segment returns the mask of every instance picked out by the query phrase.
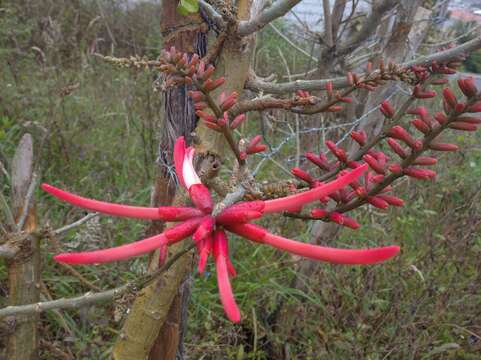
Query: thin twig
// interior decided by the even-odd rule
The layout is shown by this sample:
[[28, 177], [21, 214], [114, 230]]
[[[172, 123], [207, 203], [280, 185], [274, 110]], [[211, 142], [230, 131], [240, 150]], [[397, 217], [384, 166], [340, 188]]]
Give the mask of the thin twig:
[[100, 302], [111, 300], [118, 296], [130, 291], [136, 291], [140, 289], [156, 279], [161, 274], [169, 270], [172, 265], [181, 257], [189, 252], [196, 246], [194, 242], [187, 247], [176, 254], [170, 259], [160, 268], [154, 272], [145, 275], [139, 279], [116, 288], [100, 292], [88, 292], [80, 296], [72, 298], [66, 298], [32, 304], [13, 306], [8, 306], [0, 310], [0, 318], [11, 316], [29, 314], [40, 313], [47, 310], [58, 309], [74, 309]]
[[89, 213], [87, 215], [71, 224], [64, 226], [55, 230], [50, 231], [49, 234], [52, 235], [57, 236], [69, 231], [70, 230], [83, 224], [93, 218], [99, 216], [99, 213]]

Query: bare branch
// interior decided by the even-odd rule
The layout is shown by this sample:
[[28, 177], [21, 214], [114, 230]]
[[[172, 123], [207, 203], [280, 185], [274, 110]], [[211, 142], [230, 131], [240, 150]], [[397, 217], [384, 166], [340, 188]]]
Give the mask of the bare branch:
[[253, 19], [246, 21], [240, 21], [237, 33], [241, 36], [246, 36], [251, 34], [261, 29], [269, 23], [274, 20], [285, 15], [288, 11], [300, 2], [302, 0], [278, 0], [272, 5], [268, 8], [264, 10], [257, 16]]
[[366, 19], [362, 27], [350, 41], [346, 44], [340, 45], [335, 51], [336, 56], [340, 56], [344, 55], [348, 53], [357, 47], [369, 37], [376, 29], [381, 21], [384, 14], [394, 8], [394, 6], [399, 2], [392, 0], [384, 0], [383, 2], [377, 5], [373, 6], [372, 12]]
[[0, 309], [0, 318], [25, 314], [41, 313], [47, 310], [58, 309], [74, 309], [100, 302], [112, 300], [112, 299], [129, 291], [134, 291], [141, 288], [157, 278], [161, 274], [165, 272], [181, 257], [189, 252], [195, 247], [195, 243], [193, 243], [176, 254], [160, 268], [156, 271], [145, 275], [138, 280], [130, 282], [122, 286], [112, 289], [96, 293], [92, 292], [88, 292], [78, 297], [42, 302], [32, 304], [15, 306], [10, 306]]
[[[333, 87], [337, 89], [344, 88], [349, 86], [347, 79], [343, 77], [315, 80], [296, 80], [291, 82], [279, 83], [280, 84], [266, 82], [257, 78], [251, 76], [246, 83], [246, 87], [255, 91], [262, 91], [266, 93], [279, 94], [283, 94], [300, 90], [312, 91], [325, 89], [325, 85], [329, 82], [333, 82]], [[481, 37], [477, 37], [461, 45], [426, 56], [421, 57], [399, 65], [406, 67], [414, 65], [427, 65], [434, 61], [443, 62], [453, 59], [465, 53], [468, 53], [481, 48]]]
[[70, 224], [57, 229], [50, 232], [51, 235], [60, 235], [78, 226], [79, 226], [93, 218], [100, 215], [98, 214], [100, 213], [90, 213], [78, 220], [73, 223]]
[[217, 26], [221, 29], [224, 29], [226, 25], [224, 21], [222, 16], [214, 9], [214, 7], [203, 0], [199, 0], [199, 5], [200, 7], [210, 19], [214, 21]]
[[330, 1], [328, 0], [323, 0], [322, 3], [323, 3], [324, 25], [324, 36], [326, 44], [330, 47], [332, 47], [334, 43], [333, 41], [332, 20], [330, 8]]
[[295, 49], [301, 53], [317, 63], [318, 61], [318, 59], [314, 57], [308, 52], [298, 46], [292, 41], [275, 26], [274, 24], [270, 23], [269, 22], [269, 26], [283, 39], [290, 45]]

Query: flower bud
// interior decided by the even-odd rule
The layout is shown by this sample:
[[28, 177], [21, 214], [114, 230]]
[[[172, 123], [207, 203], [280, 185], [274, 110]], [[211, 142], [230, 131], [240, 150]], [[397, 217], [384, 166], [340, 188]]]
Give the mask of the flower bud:
[[475, 85], [474, 81], [472, 77], [469, 77], [465, 79], [458, 79], [458, 86], [465, 96], [469, 98], [477, 95], [477, 89]]
[[428, 145], [429, 149], [437, 151], [455, 151], [459, 150], [459, 147], [458, 146], [454, 144], [444, 143], [431, 143]]
[[395, 112], [395, 111], [391, 104], [386, 100], [382, 102], [380, 106], [380, 110], [383, 114], [384, 116], [388, 118], [392, 118], [394, 116]]
[[394, 174], [399, 175], [403, 173], [403, 171], [402, 166], [398, 163], [393, 163], [388, 166], [389, 170]]
[[291, 169], [291, 173], [298, 178], [308, 183], [309, 184], [313, 184], [314, 180], [312, 176], [308, 173], [301, 169], [297, 167]]
[[197, 102], [194, 104], [194, 108], [196, 111], [203, 110], [208, 107], [208, 104], [205, 102]]
[[325, 143], [328, 148], [341, 162], [346, 163], [347, 161], [347, 155], [344, 149], [337, 147], [337, 145], [333, 142], [329, 140], [325, 142]]
[[436, 176], [436, 172], [426, 169], [421, 169], [413, 167], [408, 167], [403, 170], [404, 174], [406, 175], [417, 179], [426, 180], [433, 178]]
[[377, 195], [378, 198], [380, 198], [386, 202], [390, 205], [399, 207], [404, 205], [404, 201], [401, 199], [395, 196], [382, 194], [381, 195]]
[[385, 174], [384, 169], [373, 156], [367, 154], [363, 156], [364, 161], [377, 173], [380, 174]]
[[464, 131], [476, 131], [477, 129], [477, 128], [476, 124], [469, 123], [460, 121], [456, 121], [449, 124], [448, 127], [452, 129]]
[[481, 112], [481, 101], [479, 101], [473, 104], [468, 107], [468, 112], [474, 113], [479, 112]]
[[398, 125], [397, 125], [392, 128], [388, 130], [388, 136], [402, 141], [404, 142], [410, 147], [414, 149], [418, 149], [419, 145], [406, 130], [402, 127]]
[[445, 124], [447, 121], [448, 120], [445, 114], [441, 112], [437, 112], [434, 116], [437, 122], [441, 125]]
[[209, 65], [206, 70], [205, 70], [201, 76], [201, 78], [204, 82], [205, 81], [210, 78], [213, 73], [214, 73], [215, 69], [216, 68], [212, 65]]
[[368, 197], [367, 198], [367, 202], [373, 206], [380, 209], [387, 209], [389, 206], [389, 204], [379, 196], [370, 196]]
[[316, 208], [311, 210], [311, 216], [315, 218], [320, 219], [327, 217], [328, 213], [325, 209]]
[[321, 157], [317, 156], [313, 153], [311, 152], [309, 152], [305, 154], [305, 157], [314, 164], [320, 168], [326, 171], [329, 171], [330, 169], [329, 163], [324, 159]]
[[205, 95], [200, 91], [188, 91], [187, 95], [191, 97], [194, 101], [195, 102], [199, 102], [205, 100]]
[[365, 131], [352, 131], [350, 135], [360, 146], [364, 146], [367, 138], [367, 135]]
[[472, 117], [464, 116], [463, 117], [459, 117], [455, 120], [458, 121], [472, 124], [479, 125], [481, 124], [481, 118], [476, 117]]
[[241, 114], [237, 116], [236, 116], [232, 122], [231, 121], [230, 127], [231, 129], [235, 129], [246, 120], [246, 116], [245, 114]]
[[343, 108], [343, 107], [339, 105], [333, 105], [329, 107], [326, 111], [327, 112], [338, 112], [344, 109]]
[[429, 166], [434, 165], [437, 163], [437, 159], [431, 157], [421, 156], [415, 159], [413, 163], [414, 165]]
[[428, 134], [431, 130], [429, 126], [423, 121], [420, 119], [413, 119], [411, 122], [412, 125], [418, 130], [424, 134]]
[[199, 110], [195, 112], [197, 116], [207, 122], [214, 123], [218, 122], [217, 121], [216, 117], [210, 114], [200, 110]]
[[402, 158], [408, 157], [407, 156], [407, 154], [400, 144], [395, 140], [391, 138], [388, 138], [387, 140], [388, 144], [393, 151], [394, 152], [399, 156]]
[[454, 109], [455, 108], [457, 104], [457, 100], [454, 94], [450, 88], [446, 88], [444, 89], [443, 90], [443, 96], [447, 104], [452, 109]]
[[220, 77], [220, 78], [214, 80], [210, 79], [207, 79], [204, 83], [204, 89], [207, 93], [208, 92], [212, 91], [219, 87], [225, 82], [225, 78], [224, 77]]

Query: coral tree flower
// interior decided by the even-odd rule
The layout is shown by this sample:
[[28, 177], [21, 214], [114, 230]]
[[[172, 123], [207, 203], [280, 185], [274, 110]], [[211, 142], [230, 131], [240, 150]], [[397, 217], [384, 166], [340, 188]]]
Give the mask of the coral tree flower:
[[349, 172], [345, 172], [333, 181], [300, 193], [273, 200], [240, 202], [226, 208], [217, 215], [212, 216], [214, 205], [210, 192], [202, 183], [194, 168], [193, 161], [195, 153], [193, 147], [186, 147], [183, 137], [177, 139], [174, 149], [174, 161], [179, 182], [189, 193], [194, 207], [163, 206], [155, 208], [149, 207], [140, 207], [109, 203], [86, 198], [70, 193], [47, 184], [42, 184], [42, 189], [59, 199], [78, 207], [115, 216], [140, 219], [159, 220], [180, 223], [166, 229], [160, 234], [135, 242], [112, 248], [85, 252], [59, 254], [54, 257], [56, 261], [71, 264], [97, 264], [118, 261], [145, 254], [157, 249], [164, 249], [170, 245], [190, 237], [195, 241], [199, 255], [198, 272], [204, 272], [209, 256], [213, 256], [217, 274], [218, 287], [221, 301], [227, 316], [233, 322], [240, 322], [240, 311], [235, 301], [230, 281], [237, 274], [230, 259], [226, 230], [247, 239], [311, 259], [338, 264], [375, 264], [389, 259], [399, 252], [399, 246], [391, 246], [367, 249], [340, 249], [309, 244], [285, 238], [271, 233], [265, 228], [250, 223], [266, 214], [288, 211], [298, 211], [305, 205], [319, 200], [334, 192], [343, 188], [357, 180], [367, 170], [367, 165], [360, 166]]

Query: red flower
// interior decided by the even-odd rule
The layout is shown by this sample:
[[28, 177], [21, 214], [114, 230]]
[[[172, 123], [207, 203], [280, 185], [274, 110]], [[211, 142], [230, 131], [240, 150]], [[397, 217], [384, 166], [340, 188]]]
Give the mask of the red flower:
[[305, 205], [318, 200], [356, 181], [367, 170], [367, 165], [360, 166], [350, 172], [346, 172], [335, 180], [300, 193], [273, 200], [241, 202], [228, 207], [213, 218], [212, 214], [214, 205], [209, 191], [201, 182], [193, 166], [194, 149], [190, 147], [186, 148], [182, 137], [177, 140], [174, 149], [174, 161], [179, 181], [188, 192], [195, 207], [186, 207], [166, 206], [155, 208], [139, 207], [108, 203], [81, 197], [46, 184], [42, 185], [43, 190], [62, 200], [79, 207], [111, 215], [132, 218], [178, 222], [179, 224], [168, 228], [160, 234], [143, 240], [112, 248], [86, 252], [59, 254], [53, 258], [57, 261], [72, 264], [96, 264], [117, 261], [144, 254], [159, 248], [163, 249], [167, 246], [192, 236], [197, 245], [199, 256], [199, 273], [204, 271], [208, 257], [212, 253], [215, 261], [220, 298], [229, 319], [234, 322], [240, 322], [240, 312], [235, 301], [230, 283], [230, 277], [235, 276], [235, 270], [229, 257], [228, 240], [225, 229], [247, 239], [312, 259], [341, 264], [372, 264], [387, 260], [399, 253], [399, 247], [395, 246], [367, 249], [340, 249], [313, 245], [300, 242], [269, 233], [266, 229], [248, 222], [260, 218], [265, 214], [289, 211], [298, 211]]

